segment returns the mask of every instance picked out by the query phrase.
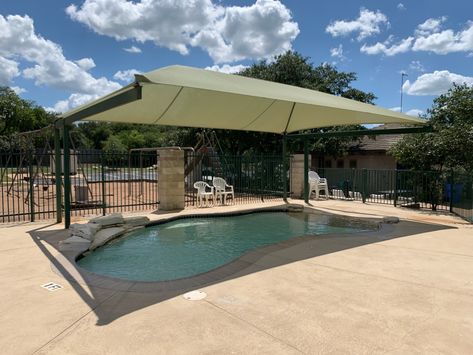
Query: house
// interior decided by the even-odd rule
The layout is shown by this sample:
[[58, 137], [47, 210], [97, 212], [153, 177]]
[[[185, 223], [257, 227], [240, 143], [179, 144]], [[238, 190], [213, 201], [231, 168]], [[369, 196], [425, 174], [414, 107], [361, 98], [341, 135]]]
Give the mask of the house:
[[[345, 155], [337, 157], [329, 156], [322, 156], [316, 153], [312, 154], [311, 166], [316, 169], [325, 168], [365, 169], [388, 170], [392, 170], [400, 168], [395, 158], [388, 154], [389, 149], [403, 137], [397, 133], [392, 135], [380, 135], [373, 137], [364, 136], [361, 142], [353, 142], [348, 151]], [[395, 124], [386, 124], [374, 128], [377, 129], [383, 129], [402, 128], [403, 126]]]

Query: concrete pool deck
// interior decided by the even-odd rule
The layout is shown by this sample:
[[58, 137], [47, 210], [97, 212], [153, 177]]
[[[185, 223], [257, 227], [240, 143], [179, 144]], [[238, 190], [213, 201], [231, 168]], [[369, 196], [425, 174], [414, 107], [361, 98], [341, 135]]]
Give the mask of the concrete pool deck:
[[[349, 201], [311, 201], [312, 205], [327, 212], [368, 217], [399, 216], [403, 221], [379, 235], [316, 238], [282, 248], [274, 248], [248, 260], [246, 265], [220, 280], [208, 280], [207, 286], [194, 285], [208, 295], [201, 301], [186, 301], [181, 294], [193, 288], [153, 290], [120, 289], [119, 285], [77, 283], [66, 279], [58, 261], [61, 257], [55, 246], [65, 235], [60, 226], [37, 223], [0, 226], [0, 276], [2, 285], [0, 293], [0, 348], [4, 354], [75, 354], [108, 353], [112, 354], [229, 353], [277, 354], [282, 353], [443, 353], [470, 354], [473, 347], [473, 226], [456, 217]], [[209, 213], [281, 205], [275, 202], [258, 205], [218, 207], [196, 210], [187, 210], [182, 213]], [[40, 286], [53, 281], [64, 287], [51, 293]], [[172, 216], [151, 214], [150, 218], [155, 219]]]

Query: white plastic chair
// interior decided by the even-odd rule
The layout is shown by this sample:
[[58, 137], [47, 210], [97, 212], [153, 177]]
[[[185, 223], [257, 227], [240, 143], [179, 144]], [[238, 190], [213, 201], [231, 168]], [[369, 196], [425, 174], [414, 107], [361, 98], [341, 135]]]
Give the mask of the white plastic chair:
[[212, 183], [215, 189], [215, 196], [216, 200], [220, 200], [222, 204], [226, 204], [227, 195], [232, 197], [232, 203], [234, 200], [234, 189], [232, 185], [227, 184], [227, 182], [222, 178], [218, 177], [214, 177], [212, 181]]
[[309, 187], [309, 199], [311, 194], [315, 191], [316, 197], [316, 199], [318, 199], [320, 190], [323, 190], [325, 193], [325, 198], [327, 199], [329, 198], [328, 189], [328, 183], [326, 179], [327, 178], [320, 178], [320, 177], [317, 173], [313, 171], [309, 171], [308, 173]]
[[359, 192], [349, 191], [349, 197], [354, 199], [357, 200], [362, 200], [362, 194]]
[[[205, 204], [207, 208], [209, 205], [209, 199], [210, 201], [211, 199], [213, 203], [214, 195], [214, 188], [205, 182], [203, 181], [196, 181], [193, 186], [196, 190], [197, 188], [197, 206], [199, 207], [203, 207], [203, 203], [205, 199]], [[209, 189], [210, 191], [206, 190]]]

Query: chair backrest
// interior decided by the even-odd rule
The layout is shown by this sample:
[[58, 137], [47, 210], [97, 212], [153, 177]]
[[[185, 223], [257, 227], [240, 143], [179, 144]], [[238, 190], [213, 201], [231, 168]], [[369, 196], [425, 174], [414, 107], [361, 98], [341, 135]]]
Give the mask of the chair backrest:
[[214, 177], [212, 181], [212, 183], [215, 188], [217, 192], [220, 191], [225, 191], [226, 181], [222, 178], [218, 177]]
[[308, 174], [309, 181], [318, 181], [320, 180], [320, 176], [314, 171], [309, 171]]
[[199, 194], [201, 193], [205, 193], [206, 191], [206, 187], [210, 187], [206, 182], [202, 181], [198, 181], [193, 184], [194, 188], [197, 189]]

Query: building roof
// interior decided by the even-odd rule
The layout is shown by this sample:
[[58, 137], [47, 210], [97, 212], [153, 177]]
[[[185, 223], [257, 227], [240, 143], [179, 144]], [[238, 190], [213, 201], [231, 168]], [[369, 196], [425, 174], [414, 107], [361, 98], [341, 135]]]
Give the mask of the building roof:
[[[356, 141], [348, 148], [352, 151], [360, 150], [358, 151], [387, 151], [403, 137], [399, 134], [395, 134], [393, 135], [381, 135], [372, 137], [364, 136], [361, 142]], [[389, 129], [402, 128], [405, 126], [398, 124], [385, 124], [374, 128], [377, 129]]]

